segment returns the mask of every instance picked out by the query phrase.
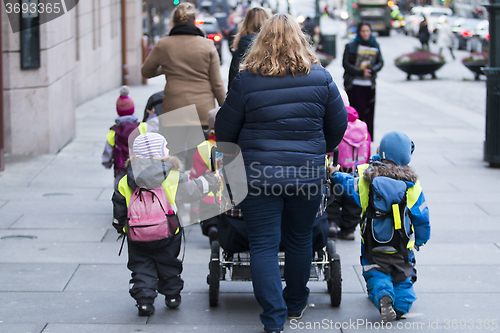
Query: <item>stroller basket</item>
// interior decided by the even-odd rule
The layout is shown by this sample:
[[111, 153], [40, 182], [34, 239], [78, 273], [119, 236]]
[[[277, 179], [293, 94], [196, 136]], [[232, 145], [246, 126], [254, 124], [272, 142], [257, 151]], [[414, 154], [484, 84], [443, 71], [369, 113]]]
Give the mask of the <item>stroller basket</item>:
[[[207, 277], [207, 282], [209, 286], [209, 300], [211, 306], [217, 306], [218, 304], [220, 281], [251, 281], [250, 260], [250, 255], [248, 251], [248, 239], [244, 227], [244, 219], [221, 214], [219, 221], [219, 241], [213, 241], [211, 245], [211, 260], [209, 264], [209, 273]], [[309, 281], [326, 281], [328, 290], [330, 294], [331, 305], [335, 307], [339, 306], [341, 301], [341, 292], [342, 286], [340, 258], [336, 252], [335, 243], [332, 239], [323, 239], [321, 230], [323, 226], [329, 227], [325, 214], [318, 217], [316, 222], [319, 227], [313, 243], [318, 243], [313, 247], [314, 255], [311, 266]], [[282, 278], [284, 278], [285, 252], [279, 252], [278, 257], [278, 261]]]

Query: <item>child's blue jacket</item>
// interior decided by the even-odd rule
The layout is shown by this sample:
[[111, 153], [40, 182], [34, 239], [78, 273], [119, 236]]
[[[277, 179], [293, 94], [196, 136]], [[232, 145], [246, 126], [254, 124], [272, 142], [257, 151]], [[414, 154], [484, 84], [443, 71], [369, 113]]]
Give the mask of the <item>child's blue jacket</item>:
[[416, 175], [410, 167], [392, 166], [380, 163], [373, 165], [366, 164], [358, 167], [360, 173], [360, 177], [355, 177], [351, 174], [340, 172], [335, 172], [333, 176], [334, 188], [334, 194], [341, 192], [353, 201], [365, 211], [366, 207], [363, 202], [368, 203], [368, 192], [369, 186], [375, 177], [379, 176], [383, 176], [405, 181], [408, 186], [408, 201], [407, 205], [410, 212], [410, 218], [413, 225], [415, 236], [415, 244], [418, 246], [424, 245], [430, 238], [430, 227], [429, 210], [422, 190]]

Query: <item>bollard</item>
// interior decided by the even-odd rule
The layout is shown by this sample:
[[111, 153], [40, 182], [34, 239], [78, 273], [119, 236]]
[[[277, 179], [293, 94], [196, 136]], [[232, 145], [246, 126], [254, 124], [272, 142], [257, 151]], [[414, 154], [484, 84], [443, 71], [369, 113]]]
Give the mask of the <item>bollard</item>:
[[489, 22], [490, 35], [489, 44], [489, 67], [482, 68], [487, 77], [486, 123], [484, 149], [484, 161], [489, 162], [490, 167], [500, 167], [500, 39], [500, 0], [490, 0], [490, 4], [485, 6], [489, 12]]
[[487, 67], [482, 70], [487, 75], [487, 88], [486, 111], [486, 123], [484, 149], [484, 160], [490, 163], [490, 167], [500, 167], [500, 68]]
[[336, 35], [332, 34], [334, 35], [324, 35], [323, 34], [321, 43], [323, 47], [323, 52], [328, 55], [332, 56], [335, 60], [336, 56]]

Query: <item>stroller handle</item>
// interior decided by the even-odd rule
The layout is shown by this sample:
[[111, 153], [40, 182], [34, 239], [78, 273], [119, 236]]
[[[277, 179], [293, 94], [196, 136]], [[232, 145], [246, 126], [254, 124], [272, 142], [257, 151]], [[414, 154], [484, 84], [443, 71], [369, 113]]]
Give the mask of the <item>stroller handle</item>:
[[337, 148], [336, 146], [333, 152], [333, 158], [332, 165], [336, 166], [337, 164], [338, 166], [339, 152], [338, 146]]

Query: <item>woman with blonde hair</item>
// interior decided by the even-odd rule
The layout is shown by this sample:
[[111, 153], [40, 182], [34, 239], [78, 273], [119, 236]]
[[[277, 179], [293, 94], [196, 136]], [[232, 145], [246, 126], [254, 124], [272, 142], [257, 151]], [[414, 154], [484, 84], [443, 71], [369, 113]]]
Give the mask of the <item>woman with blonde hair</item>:
[[230, 89], [233, 79], [239, 72], [240, 63], [248, 49], [250, 45], [257, 35], [265, 22], [272, 16], [269, 11], [261, 7], [255, 7], [247, 11], [245, 18], [239, 31], [235, 37], [232, 44], [233, 57], [230, 66], [228, 84], [228, 90]]
[[220, 106], [225, 98], [225, 90], [220, 72], [219, 56], [212, 40], [205, 38], [203, 32], [195, 26], [196, 10], [194, 4], [186, 2], [178, 5], [172, 15], [173, 27], [170, 31], [169, 36], [161, 39], [154, 47], [142, 66], [141, 71], [143, 77], [149, 78], [164, 74], [167, 81], [164, 89], [163, 114], [184, 107], [195, 104], [199, 119], [189, 119], [177, 124], [161, 124], [169, 127], [164, 134], [169, 144], [170, 151], [179, 157], [183, 163], [187, 164], [186, 169], [190, 168], [191, 160], [186, 161], [186, 157], [190, 159], [193, 153], [186, 155], [187, 148], [195, 148], [199, 143], [200, 121], [202, 126], [208, 126], [207, 119], [208, 111], [215, 108], [215, 98]]
[[[307, 287], [312, 259], [312, 237], [313, 223], [322, 198], [322, 180], [325, 175], [325, 154], [332, 151], [341, 140], [347, 125], [347, 113], [340, 93], [330, 74], [322, 67], [297, 22], [289, 14], [277, 14], [267, 21], [253, 44], [216, 118], [215, 129], [217, 142], [235, 143], [240, 147], [246, 168], [248, 195], [240, 204], [248, 232], [251, 261], [251, 273], [255, 297], [264, 310], [260, 316], [265, 332], [282, 332], [286, 318], [300, 319], [307, 305], [309, 291]], [[283, 291], [278, 260], [280, 242], [285, 252], [285, 264], [284, 275], [286, 286]]]

